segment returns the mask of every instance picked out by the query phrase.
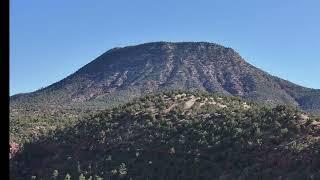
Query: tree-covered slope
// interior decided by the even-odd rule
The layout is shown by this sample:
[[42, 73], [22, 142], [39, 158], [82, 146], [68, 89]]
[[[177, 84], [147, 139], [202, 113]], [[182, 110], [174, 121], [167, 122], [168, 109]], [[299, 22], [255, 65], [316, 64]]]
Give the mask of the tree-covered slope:
[[269, 108], [250, 102], [246, 102], [238, 98], [204, 93], [195, 93], [175, 91], [166, 93], [160, 93], [133, 100], [129, 103], [81, 120], [74, 126], [57, 131], [52, 131], [51, 135], [45, 136], [34, 142], [29, 143], [10, 161], [12, 179], [29, 179], [33, 176], [38, 179], [47, 179], [51, 178], [62, 179], [69, 175], [73, 180], [83, 176], [87, 178], [122, 179], [235, 179], [320, 179], [320, 157], [319, 153], [320, 143], [320, 120], [312, 118], [293, 107], [281, 106]]
[[225, 95], [241, 97], [245, 99], [264, 103], [274, 106], [280, 104], [296, 106], [305, 111], [320, 114], [320, 91], [299, 86], [271, 75], [249, 64], [234, 50], [217, 44], [204, 42], [182, 42], [178, 43], [162, 42], [152, 42], [138, 45], [112, 49], [103, 54], [71, 75], [56, 83], [32, 93], [20, 94], [10, 97], [10, 142], [21, 144], [36, 139], [39, 135], [43, 135], [52, 129], [57, 129], [72, 125], [80, 118], [87, 114], [96, 113], [107, 108], [114, 107], [151, 92], [156, 92], [176, 89], [195, 91], [218, 92]]

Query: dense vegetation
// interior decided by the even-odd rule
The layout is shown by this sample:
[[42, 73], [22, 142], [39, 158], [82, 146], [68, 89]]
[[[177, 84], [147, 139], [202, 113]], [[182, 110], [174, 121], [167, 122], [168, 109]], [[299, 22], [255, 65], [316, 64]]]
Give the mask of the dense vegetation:
[[320, 120], [309, 116], [294, 107], [282, 106], [271, 108], [237, 98], [205, 93], [175, 91], [164, 93], [152, 94], [125, 104], [82, 119], [71, 125], [59, 130], [47, 132], [47, 135], [25, 144], [23, 148], [10, 162], [12, 179], [116, 179], [162, 179], [295, 179], [320, 179], [320, 172]]
[[62, 129], [75, 125], [78, 119], [105, 109], [114, 107], [151, 92], [158, 92], [177, 89], [195, 91], [218, 92], [225, 95], [238, 96], [245, 99], [267, 104], [273, 106], [283, 104], [295, 106], [305, 111], [320, 114], [320, 90], [316, 90], [299, 86], [279, 78], [272, 76], [261, 70], [249, 64], [234, 50], [217, 44], [204, 42], [182, 42], [178, 43], [162, 42], [154, 42], [120, 48], [111, 49], [71, 75], [56, 83], [31, 93], [20, 94], [10, 97], [10, 144], [16, 143], [20, 145], [36, 140], [40, 135], [46, 135], [51, 131]]

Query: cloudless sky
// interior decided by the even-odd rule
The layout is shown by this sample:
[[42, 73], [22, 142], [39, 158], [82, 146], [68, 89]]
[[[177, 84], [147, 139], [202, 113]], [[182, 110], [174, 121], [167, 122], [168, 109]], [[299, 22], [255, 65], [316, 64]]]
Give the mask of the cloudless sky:
[[10, 0], [10, 94], [29, 92], [47, 86], [68, 76], [106, 51], [114, 47], [133, 45], [153, 41], [205, 41], [218, 43], [235, 49], [250, 63], [272, 74], [310, 88], [320, 88], [320, 0], [266, 0], [262, 1], [252, 0], [131, 0]]

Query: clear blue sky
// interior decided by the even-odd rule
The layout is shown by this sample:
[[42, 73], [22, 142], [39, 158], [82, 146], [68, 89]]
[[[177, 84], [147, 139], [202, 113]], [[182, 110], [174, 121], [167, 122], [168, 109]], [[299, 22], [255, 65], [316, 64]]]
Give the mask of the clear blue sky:
[[49, 85], [69, 75], [107, 50], [116, 46], [124, 46], [153, 41], [204, 41], [215, 42], [235, 49], [250, 63], [272, 74], [307, 87], [320, 88], [320, 0], [267, 0], [263, 1], [251, 0], [166, 0], [76, 0], [10, 0], [10, 94], [32, 91]]

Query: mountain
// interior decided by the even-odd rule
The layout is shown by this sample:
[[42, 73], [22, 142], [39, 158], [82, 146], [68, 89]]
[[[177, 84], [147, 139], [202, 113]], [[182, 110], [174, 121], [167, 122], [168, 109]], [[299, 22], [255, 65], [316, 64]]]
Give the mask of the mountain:
[[10, 141], [18, 143], [27, 142], [52, 129], [57, 129], [76, 123], [78, 118], [98, 112], [103, 109], [117, 106], [148, 93], [171, 90], [183, 90], [196, 91], [217, 92], [223, 95], [238, 96], [244, 99], [263, 103], [273, 106], [281, 104], [296, 106], [307, 112], [320, 113], [320, 90], [306, 88], [271, 75], [249, 64], [234, 50], [217, 44], [204, 42], [180, 42], [176, 43], [164, 42], [154, 42], [120, 48], [114, 48], [106, 52], [74, 73], [62, 80], [47, 87], [31, 93], [19, 94], [10, 97]]
[[149, 92], [177, 89], [186, 90], [197, 90], [211, 92], [218, 92], [228, 95], [240, 96], [246, 99], [274, 104], [287, 104], [298, 106], [303, 110], [310, 112], [319, 112], [320, 106], [320, 90], [305, 88], [273, 76], [249, 64], [234, 50], [214, 43], [198, 42], [183, 42], [179, 43], [159, 42], [155, 42], [121, 48], [115, 48], [108, 51], [66, 78], [45, 88], [32, 93], [14, 95], [10, 99], [11, 107], [19, 107], [24, 104], [28, 107], [36, 105], [41, 106], [72, 106], [89, 102], [94, 102], [105, 103], [110, 106], [119, 102], [126, 102], [134, 97], [140, 96]]
[[68, 127], [62, 130], [54, 131], [34, 142], [26, 143], [22, 151], [18, 152], [10, 162], [10, 179], [69, 179], [93, 178], [98, 180], [105, 179], [160, 179], [293, 179], [319, 179], [320, 156], [319, 152], [320, 144], [320, 119], [315, 119], [295, 108], [284, 106], [266, 107], [256, 103], [244, 101], [239, 98], [214, 94], [195, 92], [172, 91], [145, 96], [118, 107], [103, 111], [93, 116], [79, 120], [73, 127]]

